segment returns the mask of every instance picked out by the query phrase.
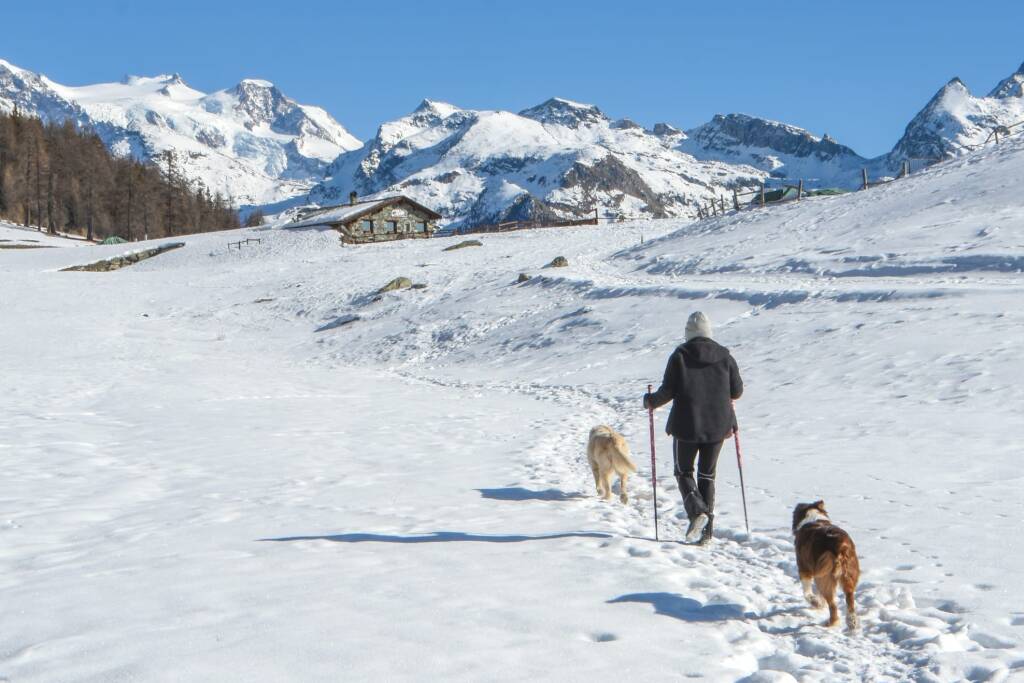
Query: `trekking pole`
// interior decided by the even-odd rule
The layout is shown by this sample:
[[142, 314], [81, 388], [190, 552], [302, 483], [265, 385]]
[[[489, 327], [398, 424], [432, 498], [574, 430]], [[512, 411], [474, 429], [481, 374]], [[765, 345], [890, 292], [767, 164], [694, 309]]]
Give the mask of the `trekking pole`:
[[[657, 498], [656, 485], [657, 487], [656, 467], [655, 444], [654, 417], [654, 407], [648, 407], [649, 417], [650, 448], [651, 456], [652, 478], [653, 505], [654, 509], [655, 535], [655, 540], [659, 542], [658, 529], [658, 519]], [[648, 396], [652, 393], [653, 387], [649, 383], [648, 388]]]
[[734, 439], [741, 486], [741, 492], [746, 530], [748, 538], [750, 534], [750, 531], [745, 492], [742, 460], [739, 437], [738, 428], [734, 430]]

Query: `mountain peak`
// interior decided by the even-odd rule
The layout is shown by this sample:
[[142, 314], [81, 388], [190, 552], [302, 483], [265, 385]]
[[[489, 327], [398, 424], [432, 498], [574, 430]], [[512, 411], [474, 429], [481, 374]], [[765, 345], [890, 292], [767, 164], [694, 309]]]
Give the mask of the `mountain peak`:
[[182, 77], [179, 73], [173, 73], [169, 74], [160, 74], [153, 76], [144, 76], [129, 74], [124, 75], [119, 81], [121, 85], [130, 86], [144, 86], [151, 90], [173, 86], [180, 86], [189, 87]]
[[459, 108], [449, 103], [441, 101], [428, 99], [423, 99], [413, 112], [413, 114], [433, 114], [438, 116], [444, 118], [460, 110]]
[[964, 82], [959, 77], [953, 76], [943, 87], [940, 92], [952, 91], [950, 90], [969, 92], [969, 90]]
[[643, 130], [643, 127], [628, 117], [624, 117], [615, 121], [611, 125], [612, 128], [625, 130], [626, 129], [634, 129]]
[[248, 87], [263, 88], [267, 89], [275, 87], [273, 83], [267, 80], [251, 78], [245, 78], [240, 81], [237, 87]]
[[957, 103], [964, 101], [972, 96], [969, 90], [962, 80], [958, 77], [954, 77], [944, 84], [935, 94], [926, 105], [922, 112], [934, 111], [940, 109], [956, 108]]
[[559, 97], [553, 97], [536, 106], [520, 111], [519, 115], [539, 122], [560, 125], [572, 128], [604, 122], [610, 120], [596, 106], [577, 102]]
[[1023, 62], [1015, 72], [1003, 80], [990, 92], [988, 96], [1001, 99], [1010, 98], [1019, 98], [1024, 96], [1024, 66]]
[[681, 135], [683, 134], [681, 130], [669, 124], [663, 122], [659, 122], [654, 125], [651, 132], [655, 135], [660, 137], [664, 137], [677, 135]]
[[21, 74], [24, 70], [9, 62], [3, 59], [0, 59], [0, 70], [9, 72], [15, 74]]
[[282, 97], [281, 93], [272, 82], [266, 80], [250, 78], [247, 78], [240, 81], [232, 91], [242, 100], [255, 98], [260, 99]]
[[819, 181], [827, 177], [842, 186], [865, 161], [851, 149], [836, 142], [830, 137], [818, 137], [799, 127], [741, 113], [715, 114], [712, 120], [696, 128], [686, 131], [687, 138], [682, 140], [676, 147], [700, 159], [709, 159], [749, 165], [778, 177], [813, 179]]

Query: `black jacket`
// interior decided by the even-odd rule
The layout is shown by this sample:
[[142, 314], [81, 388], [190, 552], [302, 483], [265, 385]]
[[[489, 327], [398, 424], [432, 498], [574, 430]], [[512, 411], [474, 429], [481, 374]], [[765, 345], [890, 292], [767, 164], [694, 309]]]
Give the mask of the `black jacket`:
[[736, 362], [727, 349], [709, 338], [697, 337], [678, 347], [669, 358], [662, 383], [657, 391], [644, 397], [644, 406], [656, 408], [673, 401], [666, 429], [667, 433], [684, 442], [710, 443], [722, 441], [729, 436], [736, 427], [736, 419], [731, 400], [741, 398], [743, 386]]

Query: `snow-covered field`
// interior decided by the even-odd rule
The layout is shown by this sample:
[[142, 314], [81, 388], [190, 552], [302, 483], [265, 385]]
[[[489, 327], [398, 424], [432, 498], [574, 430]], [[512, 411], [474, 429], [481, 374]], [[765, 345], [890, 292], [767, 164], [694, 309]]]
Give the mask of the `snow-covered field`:
[[77, 236], [52, 235], [33, 227], [29, 227], [13, 224], [0, 220], [0, 250], [7, 249], [29, 249], [70, 246], [88, 246], [93, 243]]
[[[483, 236], [484, 246], [442, 253], [450, 238], [342, 248], [333, 233], [263, 229], [190, 236], [184, 248], [112, 273], [63, 273], [59, 268], [125, 252], [127, 246], [0, 251], [0, 451], [5, 473], [0, 490], [0, 677], [13, 681], [126, 680], [656, 680], [703, 677], [718, 681], [1002, 680], [1024, 677], [1020, 470], [1024, 364], [1021, 357], [1024, 147], [995, 147], [886, 187], [692, 224], [667, 221]], [[683, 513], [671, 474], [668, 439], [658, 430], [661, 543], [653, 541], [646, 416], [639, 402], [647, 382], [656, 383], [689, 311], [705, 310], [740, 364], [748, 389], [738, 406], [753, 534], [746, 536], [731, 446], [719, 465], [719, 540], [708, 549], [681, 545]], [[820, 497], [857, 543], [864, 572], [858, 596], [863, 632], [827, 631], [799, 594], [788, 526], [792, 506]], [[626, 505], [595, 500], [583, 452], [587, 429], [604, 421], [624, 431], [642, 468]], [[398, 275], [427, 286], [375, 296], [376, 289]], [[228, 250], [239, 235], [261, 237], [261, 243]], [[558, 254], [569, 258], [569, 268], [543, 269]]]

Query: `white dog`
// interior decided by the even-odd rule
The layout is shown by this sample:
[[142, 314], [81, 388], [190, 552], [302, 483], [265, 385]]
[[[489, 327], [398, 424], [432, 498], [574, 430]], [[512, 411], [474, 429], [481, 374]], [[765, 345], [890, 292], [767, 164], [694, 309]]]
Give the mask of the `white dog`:
[[625, 504], [628, 500], [626, 489], [628, 474], [637, 472], [637, 466], [631, 459], [628, 445], [624, 438], [610, 427], [603, 425], [599, 425], [590, 430], [587, 452], [588, 461], [593, 473], [598, 494], [607, 501], [611, 496], [611, 481], [614, 474], [619, 475], [620, 501]]

